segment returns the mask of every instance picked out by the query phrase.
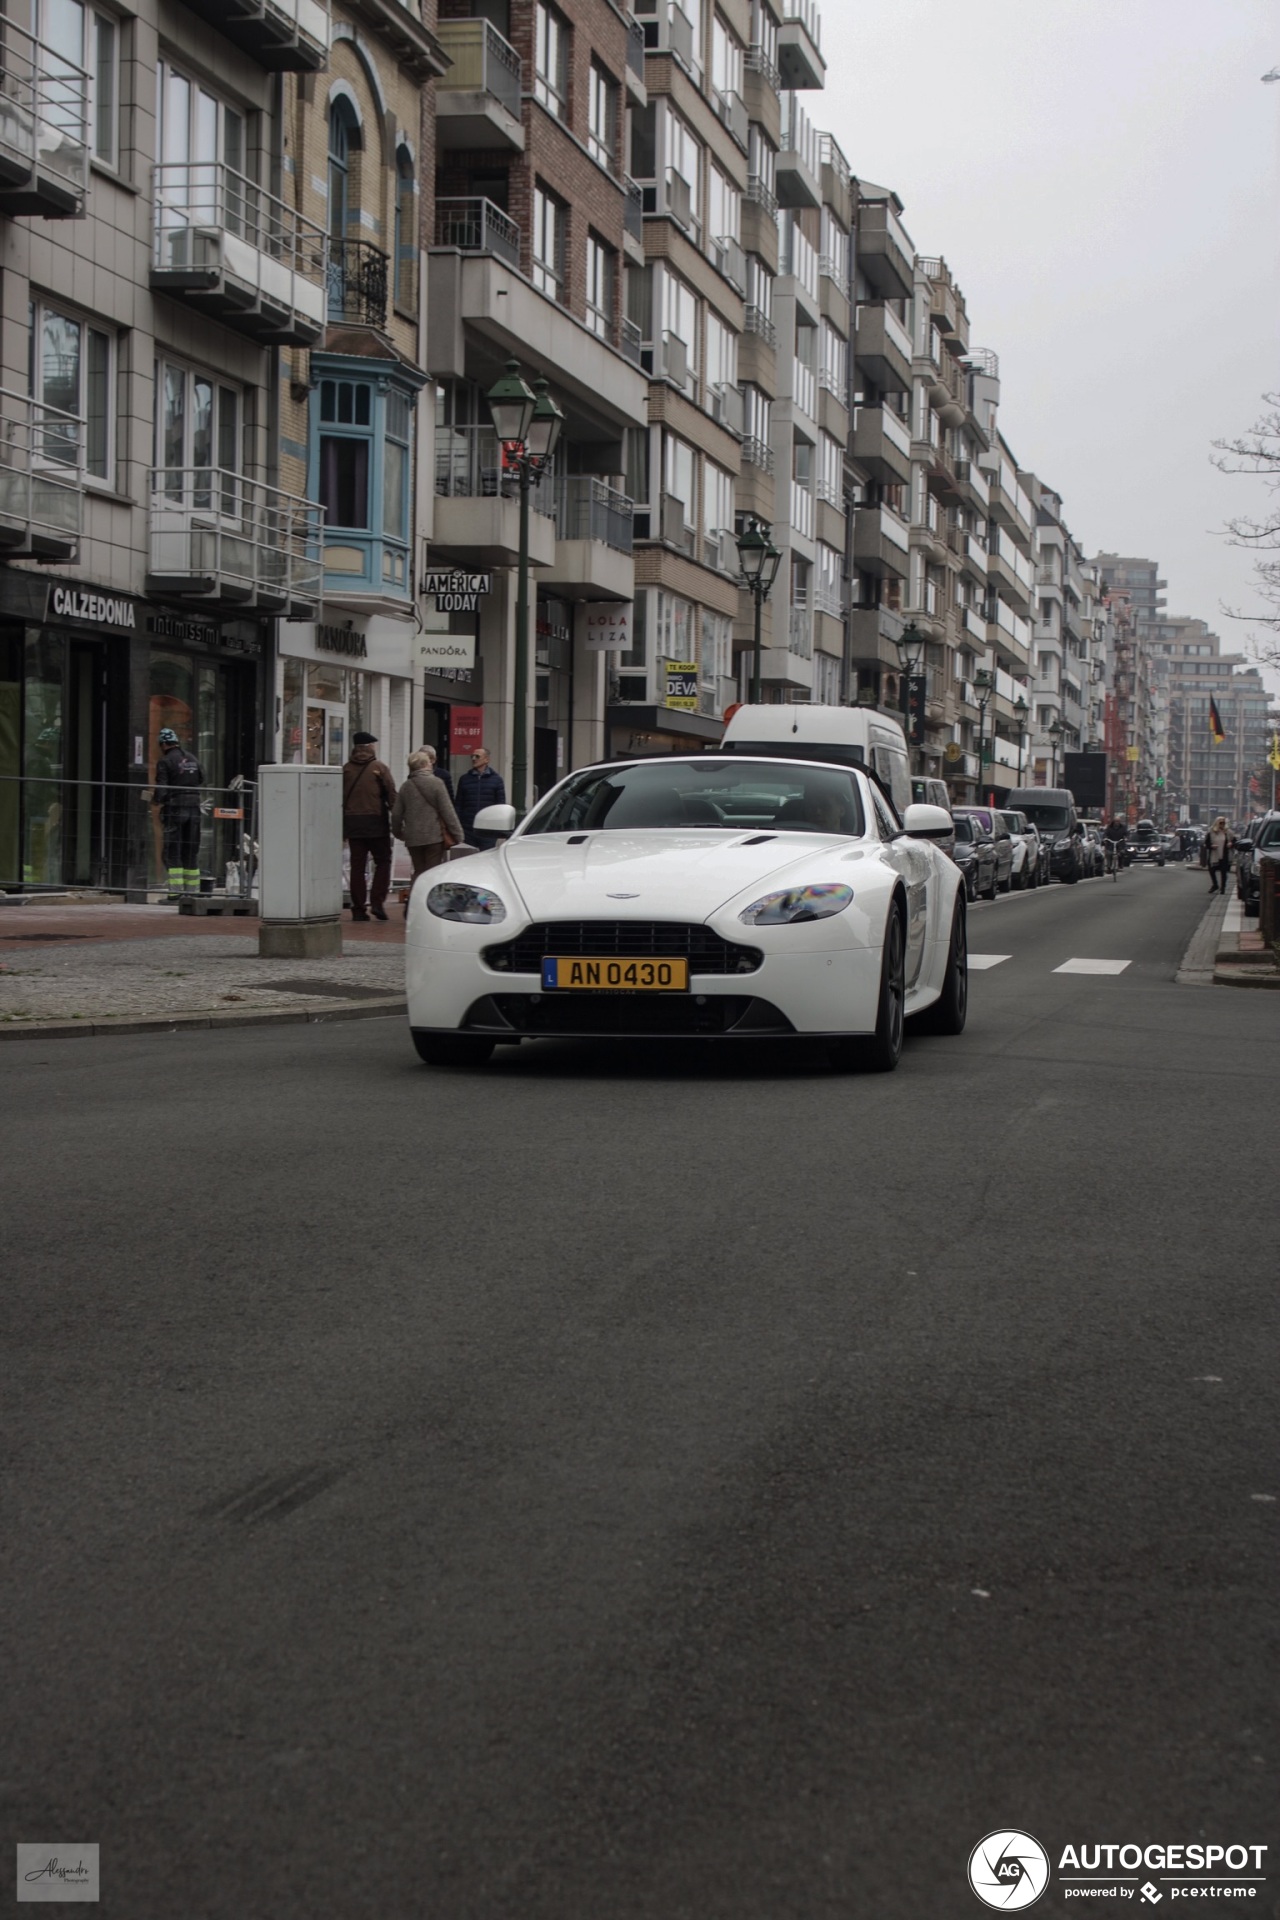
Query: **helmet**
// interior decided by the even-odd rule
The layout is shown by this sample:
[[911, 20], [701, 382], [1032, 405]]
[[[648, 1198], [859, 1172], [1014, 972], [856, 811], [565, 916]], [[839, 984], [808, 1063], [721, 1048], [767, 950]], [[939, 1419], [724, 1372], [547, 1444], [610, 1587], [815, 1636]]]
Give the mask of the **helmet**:
[[158, 742], [161, 747], [166, 747], [180, 744], [177, 733], [171, 728], [165, 727], [160, 730], [158, 737]]

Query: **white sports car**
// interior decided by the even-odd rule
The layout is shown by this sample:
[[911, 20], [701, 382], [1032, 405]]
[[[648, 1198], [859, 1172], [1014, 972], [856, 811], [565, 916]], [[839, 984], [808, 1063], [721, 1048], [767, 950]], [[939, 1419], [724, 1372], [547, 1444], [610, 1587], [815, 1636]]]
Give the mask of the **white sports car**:
[[593, 765], [564, 779], [515, 830], [513, 809], [492, 807], [477, 817], [476, 830], [513, 833], [504, 845], [421, 874], [412, 890], [407, 927], [408, 1018], [417, 1052], [429, 1064], [482, 1064], [496, 1045], [539, 1036], [702, 1038], [820, 1035], [831, 1040], [837, 1064], [892, 1070], [900, 1055], [907, 1016], [945, 1034], [963, 1030], [967, 1004], [966, 909], [960, 871], [930, 839], [951, 833], [951, 816], [935, 806], [910, 806], [903, 824], [868, 773], [814, 762], [706, 755]]

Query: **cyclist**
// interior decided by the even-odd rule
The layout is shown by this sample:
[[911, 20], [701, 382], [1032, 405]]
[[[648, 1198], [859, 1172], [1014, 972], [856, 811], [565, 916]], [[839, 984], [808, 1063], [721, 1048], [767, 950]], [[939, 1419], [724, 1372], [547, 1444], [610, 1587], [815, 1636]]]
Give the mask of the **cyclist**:
[[1115, 877], [1121, 863], [1121, 849], [1128, 837], [1128, 824], [1115, 815], [1104, 830], [1103, 836], [1105, 845], [1105, 871]]

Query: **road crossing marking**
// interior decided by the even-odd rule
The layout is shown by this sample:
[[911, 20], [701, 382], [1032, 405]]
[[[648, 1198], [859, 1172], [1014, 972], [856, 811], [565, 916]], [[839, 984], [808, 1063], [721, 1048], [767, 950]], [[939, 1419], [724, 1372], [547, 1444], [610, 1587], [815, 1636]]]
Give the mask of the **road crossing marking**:
[[1126, 960], [1115, 960], [1080, 958], [1072, 958], [1052, 971], [1059, 974], [1105, 975], [1112, 976], [1121, 974], [1131, 963]]
[[988, 970], [1011, 958], [1009, 954], [986, 954], [969, 952], [968, 961], [970, 970]]

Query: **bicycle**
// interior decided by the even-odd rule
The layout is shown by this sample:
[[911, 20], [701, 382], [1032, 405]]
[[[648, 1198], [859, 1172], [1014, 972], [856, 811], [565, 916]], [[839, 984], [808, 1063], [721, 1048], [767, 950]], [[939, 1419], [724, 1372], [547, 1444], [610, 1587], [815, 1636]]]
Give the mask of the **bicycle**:
[[1118, 843], [1108, 839], [1105, 843], [1105, 862], [1104, 871], [1117, 881], [1121, 863]]

